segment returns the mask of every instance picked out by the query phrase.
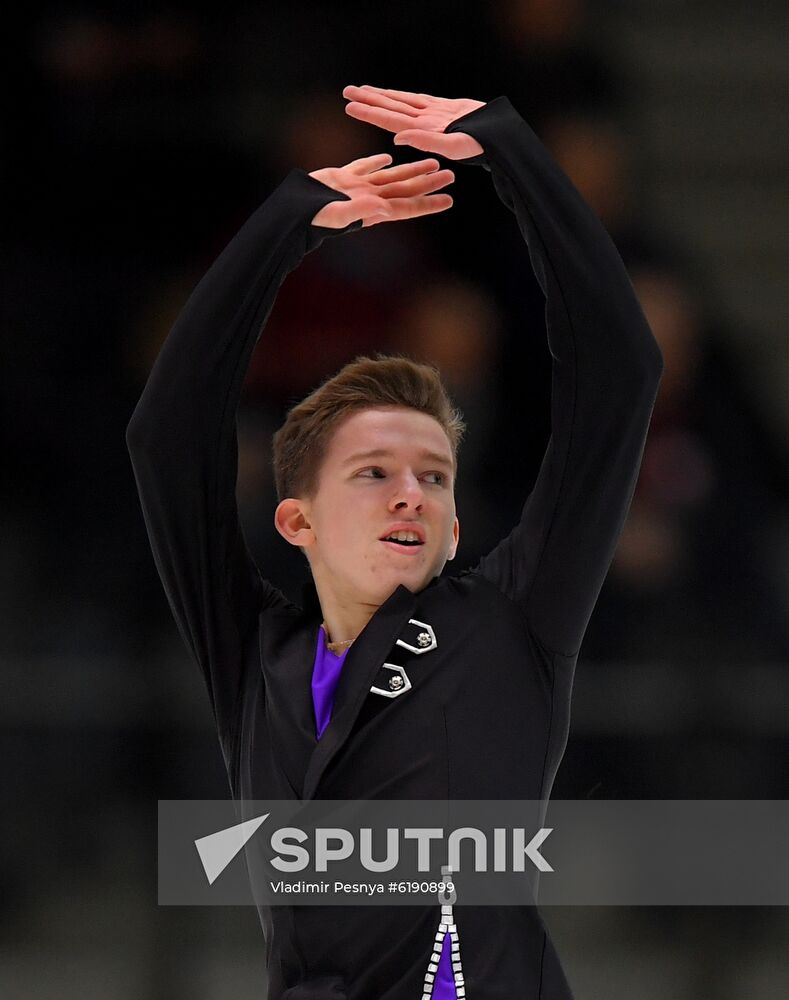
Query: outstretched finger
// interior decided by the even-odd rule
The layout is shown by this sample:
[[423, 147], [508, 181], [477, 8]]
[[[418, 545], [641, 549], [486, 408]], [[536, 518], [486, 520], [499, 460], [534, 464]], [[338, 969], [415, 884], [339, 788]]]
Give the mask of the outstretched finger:
[[352, 86], [346, 86], [342, 93], [346, 99], [365, 104], [372, 105], [392, 111], [401, 113], [411, 117], [417, 118], [420, 113], [420, 109], [409, 104], [372, 89]]
[[394, 199], [424, 195], [443, 188], [452, 183], [455, 179], [454, 173], [449, 168], [414, 177], [404, 181], [394, 182], [380, 188], [381, 194], [390, 201]]
[[452, 196], [442, 194], [420, 197], [411, 197], [395, 198], [387, 202], [392, 212], [387, 216], [376, 214], [366, 217], [362, 226], [369, 226], [381, 223], [406, 220], [424, 215], [435, 214], [449, 209], [453, 204]]
[[413, 177], [432, 173], [440, 169], [440, 162], [434, 158], [419, 160], [382, 168], [368, 175], [368, 179], [372, 184], [381, 185], [409, 179]]
[[395, 132], [408, 128], [413, 122], [412, 117], [401, 112], [397, 112], [359, 102], [352, 102], [345, 106], [345, 112], [352, 117], [364, 122], [388, 129]]
[[431, 214], [446, 210], [453, 205], [453, 198], [447, 194], [436, 194], [414, 199], [416, 210], [421, 214]]
[[399, 199], [393, 199], [388, 203], [394, 211], [393, 219], [398, 218], [403, 219], [443, 211], [451, 207], [454, 199], [448, 194], [435, 194], [430, 195], [411, 197]]
[[354, 173], [362, 175], [368, 174], [385, 166], [392, 161], [392, 156], [387, 153], [380, 153], [350, 161], [347, 165]]
[[435, 98], [429, 95], [376, 87], [369, 85], [364, 85], [358, 89], [379, 93], [403, 102], [415, 108], [425, 109]]

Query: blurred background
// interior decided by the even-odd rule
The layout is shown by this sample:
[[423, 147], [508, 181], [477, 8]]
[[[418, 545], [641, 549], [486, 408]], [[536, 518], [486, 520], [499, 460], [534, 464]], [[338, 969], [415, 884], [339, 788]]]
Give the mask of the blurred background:
[[[0, 829], [0, 997], [201, 1000], [263, 996], [265, 947], [254, 908], [158, 908], [156, 901], [156, 802], [165, 798], [228, 798], [229, 791], [202, 681], [178, 635], [151, 557], [123, 434], [158, 349], [193, 287], [239, 227], [294, 165], [309, 171], [391, 148], [390, 136], [345, 116], [342, 89], [348, 82], [488, 101], [505, 93], [540, 136], [611, 232], [667, 364], [632, 508], [578, 661], [571, 736], [553, 798], [788, 798], [789, 790], [789, 341], [786, 334], [789, 134], [785, 120], [787, 7], [775, 0], [747, 6], [723, 0], [499, 0], [463, 6], [402, 0], [394, 7], [355, 3], [139, 3], [29, 4], [8, 34], [1, 137], [3, 536], [0, 563], [2, 822]], [[512, 527], [536, 474], [549, 434], [550, 362], [543, 326], [543, 300], [514, 217], [498, 200], [487, 171], [460, 167], [451, 211], [399, 225], [382, 225], [325, 243], [285, 281], [248, 377], [239, 418], [239, 503], [248, 542], [266, 577], [297, 599], [305, 566], [274, 529], [269, 439], [291, 404], [360, 352], [399, 349], [439, 365], [469, 425], [457, 495], [463, 542], [451, 572], [471, 564]], [[544, 911], [578, 1000], [767, 1000], [789, 992], [788, 908], [572, 908]], [[396, 161], [422, 156], [403, 147]]]

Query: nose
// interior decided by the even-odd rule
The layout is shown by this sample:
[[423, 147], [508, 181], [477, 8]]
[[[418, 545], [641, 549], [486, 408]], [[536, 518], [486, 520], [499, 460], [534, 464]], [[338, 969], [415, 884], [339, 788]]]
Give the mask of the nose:
[[418, 478], [410, 473], [399, 478], [397, 488], [390, 501], [390, 509], [395, 510], [406, 508], [421, 509], [424, 497], [423, 488]]

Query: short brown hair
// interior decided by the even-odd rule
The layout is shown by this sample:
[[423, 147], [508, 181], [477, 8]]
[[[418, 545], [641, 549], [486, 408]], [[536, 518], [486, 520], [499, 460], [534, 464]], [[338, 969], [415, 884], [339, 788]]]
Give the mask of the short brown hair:
[[447, 434], [456, 468], [458, 450], [465, 428], [461, 412], [451, 402], [438, 371], [433, 365], [415, 362], [406, 356], [376, 354], [376, 357], [358, 356], [288, 411], [285, 423], [274, 433], [272, 442], [274, 475], [278, 501], [289, 497], [313, 498], [317, 491], [319, 471], [332, 433], [343, 419], [355, 411], [378, 407], [400, 406], [417, 410], [435, 418]]

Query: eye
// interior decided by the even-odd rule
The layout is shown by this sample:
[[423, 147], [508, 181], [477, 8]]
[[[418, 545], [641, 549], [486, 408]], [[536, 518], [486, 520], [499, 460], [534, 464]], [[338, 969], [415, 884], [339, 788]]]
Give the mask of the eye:
[[[369, 468], [358, 471], [357, 475], [366, 478], [385, 478], [385, 472], [379, 467], [369, 467]], [[442, 486], [446, 485], [447, 478], [446, 474], [440, 471], [432, 471], [424, 474], [426, 477], [437, 477], [431, 484]]]

